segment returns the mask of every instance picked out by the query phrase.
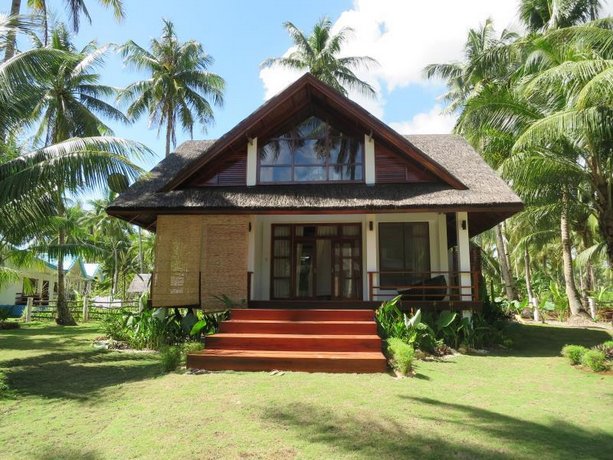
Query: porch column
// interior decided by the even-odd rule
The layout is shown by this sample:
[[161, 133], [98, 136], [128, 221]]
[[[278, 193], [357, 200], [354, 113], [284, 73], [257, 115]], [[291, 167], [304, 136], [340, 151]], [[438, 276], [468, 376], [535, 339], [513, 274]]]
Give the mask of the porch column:
[[365, 159], [364, 164], [364, 176], [366, 184], [374, 184], [376, 175], [375, 168], [375, 144], [374, 140], [370, 134], [366, 134], [364, 138], [364, 155]]
[[248, 141], [247, 146], [247, 173], [246, 182], [247, 186], [252, 186], [256, 185], [257, 179], [257, 138], [253, 138]]
[[462, 301], [472, 301], [470, 254], [468, 222], [467, 212], [456, 212], [456, 227], [458, 255], [458, 270], [461, 272], [459, 277], [462, 288], [460, 290]]
[[[370, 301], [375, 300], [370, 298], [370, 277], [369, 272], [377, 272], [378, 268], [377, 259], [378, 252], [377, 243], [377, 227], [376, 216], [373, 214], [367, 214], [366, 219], [366, 283], [367, 288], [364, 293], [363, 298]], [[372, 276], [372, 281], [376, 286], [378, 283], [378, 273], [374, 273]]]
[[248, 299], [253, 299], [256, 291], [255, 286], [256, 283], [255, 274], [256, 240], [257, 221], [256, 216], [250, 216], [248, 227], [248, 241], [247, 264], [247, 275], [249, 280], [247, 285], [249, 290], [248, 295]]

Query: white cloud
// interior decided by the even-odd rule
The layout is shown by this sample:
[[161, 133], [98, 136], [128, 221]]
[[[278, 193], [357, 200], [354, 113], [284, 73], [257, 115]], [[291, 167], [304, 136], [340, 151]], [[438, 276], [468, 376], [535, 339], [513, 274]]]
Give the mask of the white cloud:
[[[345, 56], [371, 56], [379, 62], [380, 66], [374, 69], [357, 71], [357, 75], [377, 89], [379, 97], [376, 101], [351, 92], [349, 96], [379, 118], [383, 118], [386, 100], [381, 94], [384, 88], [387, 99], [392, 99], [395, 88], [428, 84], [422, 73], [425, 66], [431, 63], [449, 62], [462, 59], [463, 48], [469, 28], [476, 28], [488, 18], [492, 18], [498, 31], [507, 28], [518, 30], [517, 11], [520, 0], [403, 0], [354, 0], [353, 7], [342, 13], [334, 25], [334, 32], [343, 27], [351, 27], [355, 32], [342, 50]], [[299, 73], [277, 68], [261, 69], [260, 77], [264, 84], [266, 100], [276, 94], [297, 78]], [[440, 129], [449, 126], [450, 120], [434, 113], [438, 110], [435, 106], [430, 112], [417, 115], [407, 123], [411, 128], [418, 129], [420, 125]], [[613, 0], [608, 0], [603, 9], [602, 16], [613, 13]]]
[[437, 104], [428, 112], [419, 113], [412, 117], [409, 121], [399, 122], [393, 122], [388, 125], [401, 134], [446, 134], [451, 132], [456, 122], [457, 118], [455, 115], [443, 113], [441, 106]]

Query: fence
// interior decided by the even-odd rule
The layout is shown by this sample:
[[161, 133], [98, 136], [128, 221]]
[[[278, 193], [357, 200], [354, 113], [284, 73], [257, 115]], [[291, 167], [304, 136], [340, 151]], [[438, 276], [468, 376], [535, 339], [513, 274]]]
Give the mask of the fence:
[[[140, 309], [137, 301], [129, 302], [101, 302], [97, 301], [93, 306], [88, 298], [84, 298], [83, 301], [71, 301], [67, 302], [70, 311], [74, 319], [81, 322], [94, 321], [100, 321], [110, 316], [120, 314], [126, 311], [131, 311], [136, 312]], [[26, 306], [25, 316], [26, 320], [47, 321], [53, 321], [56, 316], [57, 304], [50, 301], [49, 305], [39, 306]]]

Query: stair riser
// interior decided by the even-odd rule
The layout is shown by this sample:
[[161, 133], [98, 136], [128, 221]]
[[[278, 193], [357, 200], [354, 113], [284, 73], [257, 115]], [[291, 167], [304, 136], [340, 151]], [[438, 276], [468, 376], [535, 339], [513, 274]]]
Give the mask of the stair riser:
[[277, 370], [307, 372], [352, 373], [380, 373], [388, 371], [385, 359], [377, 360], [344, 360], [340, 363], [338, 360], [313, 358], [301, 359], [258, 358], [222, 357], [200, 356], [188, 355], [187, 368], [204, 369], [213, 371], [222, 370], [249, 371], [268, 371]]
[[374, 312], [371, 310], [269, 310], [247, 309], [233, 309], [231, 313], [231, 319], [240, 320], [270, 320], [293, 321], [374, 321]]
[[376, 323], [357, 324], [355, 323], [343, 324], [327, 324], [323, 323], [313, 324], [287, 323], [266, 322], [262, 323], [256, 323], [236, 321], [235, 320], [222, 322], [219, 332], [226, 333], [239, 333], [294, 334], [315, 334], [346, 335], [377, 334]]
[[367, 339], [355, 339], [305, 338], [288, 338], [284, 336], [259, 338], [255, 337], [226, 337], [214, 335], [206, 338], [206, 348], [213, 349], [250, 350], [291, 351], [324, 351], [328, 352], [341, 351], [356, 352], [381, 351], [381, 342], [379, 338]]

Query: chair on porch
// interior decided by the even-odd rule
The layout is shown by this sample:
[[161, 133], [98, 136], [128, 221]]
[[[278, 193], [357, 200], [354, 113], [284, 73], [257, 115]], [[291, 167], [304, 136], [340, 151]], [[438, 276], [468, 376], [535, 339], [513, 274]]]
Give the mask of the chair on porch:
[[411, 284], [409, 288], [398, 290], [398, 294], [402, 296], [401, 300], [424, 301], [430, 301], [434, 302], [441, 301], [447, 296], [447, 282], [445, 276], [439, 275], [434, 277], [421, 280]]

